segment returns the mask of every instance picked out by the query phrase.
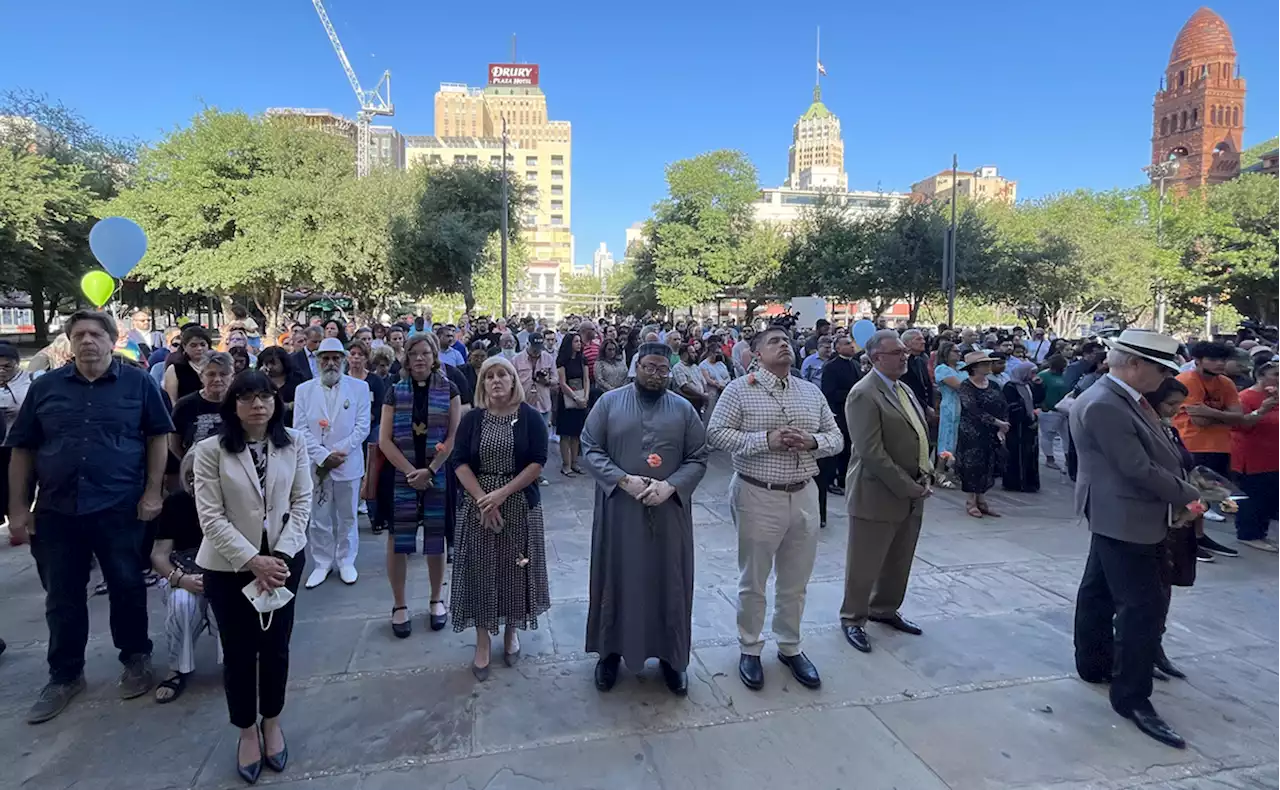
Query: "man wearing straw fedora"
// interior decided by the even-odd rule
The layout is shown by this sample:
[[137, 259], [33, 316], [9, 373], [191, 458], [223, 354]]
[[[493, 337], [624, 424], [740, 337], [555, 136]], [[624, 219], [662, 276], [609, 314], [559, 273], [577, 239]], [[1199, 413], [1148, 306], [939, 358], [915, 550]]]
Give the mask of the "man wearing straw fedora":
[[1164, 599], [1161, 582], [1161, 545], [1170, 527], [1172, 510], [1199, 503], [1199, 492], [1183, 479], [1179, 452], [1159, 425], [1159, 418], [1142, 394], [1155, 390], [1165, 377], [1177, 374], [1177, 340], [1164, 334], [1130, 329], [1107, 341], [1109, 373], [1078, 397], [1069, 417], [1079, 461], [1075, 510], [1087, 518], [1093, 539], [1078, 593], [1074, 629], [1075, 656], [1078, 673], [1086, 682], [1110, 682], [1110, 700], [1114, 711], [1131, 720], [1147, 735], [1174, 748], [1185, 748], [1185, 740], [1157, 714], [1150, 702], [1153, 668], [1159, 647]]

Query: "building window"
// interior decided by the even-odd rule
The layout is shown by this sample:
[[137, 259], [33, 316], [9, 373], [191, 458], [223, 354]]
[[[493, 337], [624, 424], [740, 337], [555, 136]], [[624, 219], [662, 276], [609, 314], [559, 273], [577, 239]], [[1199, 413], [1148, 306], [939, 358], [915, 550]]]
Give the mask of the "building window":
[[1178, 87], [1180, 88], [1184, 87], [1185, 83], [1185, 70], [1178, 72]]
[[1185, 110], [1181, 112], [1180, 121], [1180, 130], [1185, 130], [1187, 127], [1187, 114]]
[[563, 215], [551, 215], [550, 220], [550, 224], [554, 226], [559, 226], [563, 225]]
[[490, 165], [497, 167], [501, 166], [501, 155], [494, 155], [490, 157]]
[[526, 171], [525, 176], [526, 180], [529, 181], [536, 182], [538, 175], [537, 171]]
[[536, 226], [537, 222], [537, 215], [529, 214], [523, 217], [523, 224], [527, 226]]
[[557, 170], [551, 170], [551, 180], [554, 182], [558, 182], [563, 180], [563, 171]]
[[550, 204], [551, 211], [556, 211], [563, 210], [563, 200], [552, 200]]
[[1168, 117], [1161, 118], [1160, 127], [1160, 136], [1165, 136], [1169, 133], [1169, 128]]
[[457, 164], [465, 163], [466, 159], [465, 155], [454, 155], [454, 163]]
[[526, 159], [526, 167], [537, 167], [538, 161], [536, 156], [527, 156]]
[[563, 155], [551, 155], [551, 164], [554, 166], [562, 166], [564, 162], [563, 161]]
[[563, 185], [556, 184], [551, 186], [551, 195], [563, 195]]
[[1234, 127], [1240, 125], [1239, 111], [1239, 107], [1237, 106], [1232, 108], [1232, 126]]
[[1191, 116], [1191, 125], [1194, 129], [1198, 122], [1198, 108], [1193, 108]]

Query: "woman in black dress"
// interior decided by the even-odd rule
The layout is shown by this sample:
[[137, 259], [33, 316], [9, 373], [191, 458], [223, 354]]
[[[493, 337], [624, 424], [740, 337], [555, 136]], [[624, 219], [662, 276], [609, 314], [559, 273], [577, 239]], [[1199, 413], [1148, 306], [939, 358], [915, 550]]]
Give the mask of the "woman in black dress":
[[171, 403], [176, 404], [182, 397], [198, 391], [204, 386], [199, 375], [203, 369], [206, 355], [212, 347], [212, 339], [210, 333], [201, 325], [188, 325], [182, 332], [179, 351], [169, 357], [163, 379], [163, 389], [169, 396]]
[[988, 505], [983, 496], [993, 485], [1005, 435], [1009, 428], [1007, 403], [1000, 390], [989, 382], [987, 377], [995, 360], [983, 351], [973, 351], [964, 356], [964, 369], [970, 377], [963, 382], [959, 391], [961, 410], [957, 445], [956, 462], [962, 490], [969, 495], [965, 510], [971, 517], [980, 518], [984, 516], [999, 517]]
[[556, 363], [561, 397], [557, 413], [556, 430], [560, 437], [560, 446], [562, 461], [562, 474], [568, 476], [584, 474], [577, 461], [580, 451], [580, 436], [584, 426], [590, 397], [590, 382], [581, 337], [575, 332], [569, 332], [562, 340]]
[[1007, 450], [1002, 477], [1003, 488], [1010, 491], [1037, 492], [1040, 488], [1039, 461], [1038, 417], [1034, 404], [1043, 397], [1043, 388], [1038, 397], [1035, 391], [1039, 386], [1032, 381], [1037, 369], [1033, 362], [1013, 360], [1010, 369], [1010, 380], [1003, 388], [1003, 394], [1008, 404], [1008, 421], [1011, 426], [1005, 441]]

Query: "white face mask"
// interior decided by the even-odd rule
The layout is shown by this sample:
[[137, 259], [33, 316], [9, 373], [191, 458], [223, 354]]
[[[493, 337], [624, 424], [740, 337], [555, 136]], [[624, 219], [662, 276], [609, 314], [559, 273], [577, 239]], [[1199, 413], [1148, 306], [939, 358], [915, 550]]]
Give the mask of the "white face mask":
[[502, 357], [509, 359], [514, 359], [517, 353], [514, 349], [509, 348], [505, 348], [500, 351]]
[[[276, 588], [269, 591], [262, 591], [258, 589], [256, 579], [242, 588], [242, 593], [250, 602], [254, 609], [258, 612], [261, 629], [265, 631], [270, 629], [273, 619], [273, 612], [287, 605], [294, 598], [294, 594], [285, 587]], [[263, 617], [264, 613], [266, 617], [264, 621]]]

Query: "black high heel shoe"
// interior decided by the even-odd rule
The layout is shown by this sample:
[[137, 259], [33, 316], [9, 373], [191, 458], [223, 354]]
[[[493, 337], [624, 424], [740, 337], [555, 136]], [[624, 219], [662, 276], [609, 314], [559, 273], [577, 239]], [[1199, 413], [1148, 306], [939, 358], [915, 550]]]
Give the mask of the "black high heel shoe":
[[281, 739], [283, 743], [281, 750], [275, 754], [265, 754], [265, 735], [263, 738], [263, 750], [264, 754], [263, 761], [267, 767], [277, 773], [284, 772], [288, 761], [288, 746], [282, 729], [281, 731]]
[[239, 740], [237, 743], [237, 773], [242, 780], [249, 784], [256, 784], [261, 775], [264, 761], [261, 755], [264, 750], [262, 747], [261, 732], [260, 728], [255, 727], [260, 749], [260, 756], [258, 760], [252, 763], [245, 765], [239, 764], [238, 759], [238, 754]]
[[[392, 621], [391, 626], [394, 635], [398, 638], [407, 638], [412, 632], [411, 620], [407, 617], [405, 622], [399, 623]], [[407, 610], [408, 606], [397, 606], [392, 608], [392, 618], [398, 610]]]
[[[436, 615], [432, 610], [429, 614], [429, 624], [432, 631], [439, 631], [445, 628], [448, 617], [447, 608], [445, 614], [441, 615]], [[431, 607], [438, 603], [442, 605], [445, 603], [441, 600], [433, 600], [429, 602]]]

